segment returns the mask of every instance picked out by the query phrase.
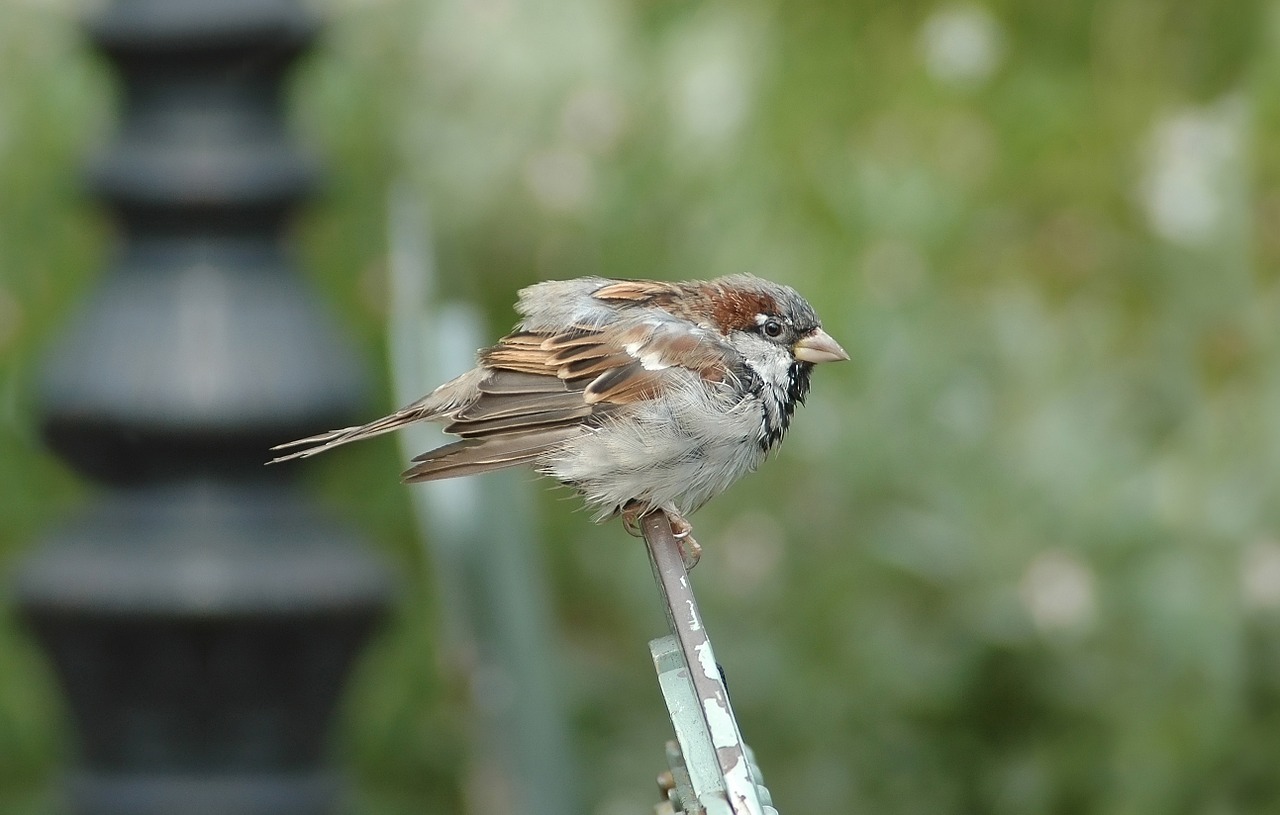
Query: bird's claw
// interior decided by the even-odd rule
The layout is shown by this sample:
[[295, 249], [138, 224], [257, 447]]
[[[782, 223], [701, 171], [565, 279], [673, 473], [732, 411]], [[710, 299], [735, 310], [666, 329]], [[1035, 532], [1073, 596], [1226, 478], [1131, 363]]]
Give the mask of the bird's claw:
[[686, 571], [690, 571], [696, 566], [700, 559], [702, 551], [702, 547], [692, 535], [692, 524], [682, 516], [669, 512], [668, 515], [672, 530], [673, 536], [676, 540], [678, 549], [685, 567]]
[[[692, 570], [700, 560], [702, 547], [692, 536], [692, 524], [682, 516], [668, 510], [667, 515], [677, 547], [686, 571]], [[642, 505], [634, 503], [625, 506], [619, 513], [625, 530], [634, 537], [643, 537], [641, 519], [649, 513]]]
[[697, 565], [701, 558], [702, 548], [700, 544], [691, 536], [686, 533], [684, 537], [677, 539], [677, 545], [686, 571], [690, 571]]
[[640, 520], [644, 514], [640, 505], [632, 503], [626, 506], [621, 510], [620, 514], [624, 528], [628, 533], [634, 537], [643, 537], [643, 532], [640, 524]]

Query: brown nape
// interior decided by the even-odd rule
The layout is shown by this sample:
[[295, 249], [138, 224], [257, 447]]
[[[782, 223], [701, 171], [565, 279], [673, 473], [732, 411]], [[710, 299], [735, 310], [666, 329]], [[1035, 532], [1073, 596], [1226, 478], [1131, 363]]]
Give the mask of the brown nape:
[[755, 328], [757, 315], [775, 313], [779, 307], [776, 301], [771, 295], [764, 292], [738, 289], [718, 288], [713, 297], [698, 297], [698, 304], [704, 307], [705, 313], [696, 315], [703, 319], [708, 319], [724, 333], [737, 330], [749, 330]]

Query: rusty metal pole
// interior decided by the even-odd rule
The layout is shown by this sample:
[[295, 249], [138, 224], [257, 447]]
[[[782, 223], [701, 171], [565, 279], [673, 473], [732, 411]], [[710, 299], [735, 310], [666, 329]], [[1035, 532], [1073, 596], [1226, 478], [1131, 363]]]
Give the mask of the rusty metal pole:
[[353, 355], [297, 276], [283, 236], [288, 217], [316, 180], [314, 168], [287, 139], [282, 112], [282, 82], [289, 66], [312, 43], [317, 27], [300, 2], [289, 0], [117, 0], [88, 25], [89, 36], [121, 75], [123, 111], [118, 137], [92, 165], [88, 184], [113, 214], [121, 238], [114, 258], [42, 365], [40, 410], [43, 434], [53, 452], [101, 489], [86, 507], [49, 532], [17, 570], [14, 589], [20, 612], [51, 659], [73, 720], [78, 750], [64, 785], [72, 810], [83, 815], [317, 815], [334, 809], [341, 787], [325, 758], [327, 727], [347, 673], [387, 602], [389, 577], [353, 531], [327, 518], [294, 492], [290, 469], [262, 467], [270, 444], [346, 421], [358, 408], [362, 374]]
[[641, 527], [672, 634], [649, 643], [676, 733], [682, 782], [688, 781], [681, 811], [725, 815], [776, 815], [740, 732], [677, 542], [666, 514], [658, 510], [641, 518]]

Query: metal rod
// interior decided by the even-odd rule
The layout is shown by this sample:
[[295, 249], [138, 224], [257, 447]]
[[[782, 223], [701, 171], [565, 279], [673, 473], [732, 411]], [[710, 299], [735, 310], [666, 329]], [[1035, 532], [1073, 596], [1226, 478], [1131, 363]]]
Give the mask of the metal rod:
[[724, 782], [730, 808], [734, 815], [762, 815], [763, 811], [755, 779], [744, 751], [742, 738], [693, 593], [677, 540], [674, 536], [667, 515], [659, 510], [641, 518], [641, 527], [657, 582], [662, 594], [671, 628], [688, 667], [690, 680], [694, 688]]

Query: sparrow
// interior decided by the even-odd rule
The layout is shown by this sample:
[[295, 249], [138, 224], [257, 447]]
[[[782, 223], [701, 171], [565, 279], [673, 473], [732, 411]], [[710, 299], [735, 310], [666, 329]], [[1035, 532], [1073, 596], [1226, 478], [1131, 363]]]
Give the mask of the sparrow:
[[794, 289], [743, 273], [705, 281], [668, 282], [590, 277], [538, 283], [520, 291], [515, 309], [521, 318], [514, 330], [495, 345], [478, 351], [478, 365], [396, 412], [363, 425], [339, 429], [280, 445], [272, 451], [291, 450], [270, 463], [304, 458], [422, 421], [436, 422], [460, 439], [417, 456], [402, 476], [405, 482], [431, 481], [526, 465], [578, 491], [599, 522], [618, 514], [634, 535], [641, 517], [659, 509], [667, 514], [689, 568], [700, 552], [686, 517], [759, 465], [784, 438], [797, 406], [804, 403], [815, 364], [850, 359], [847, 353], [823, 329], [813, 307]]

